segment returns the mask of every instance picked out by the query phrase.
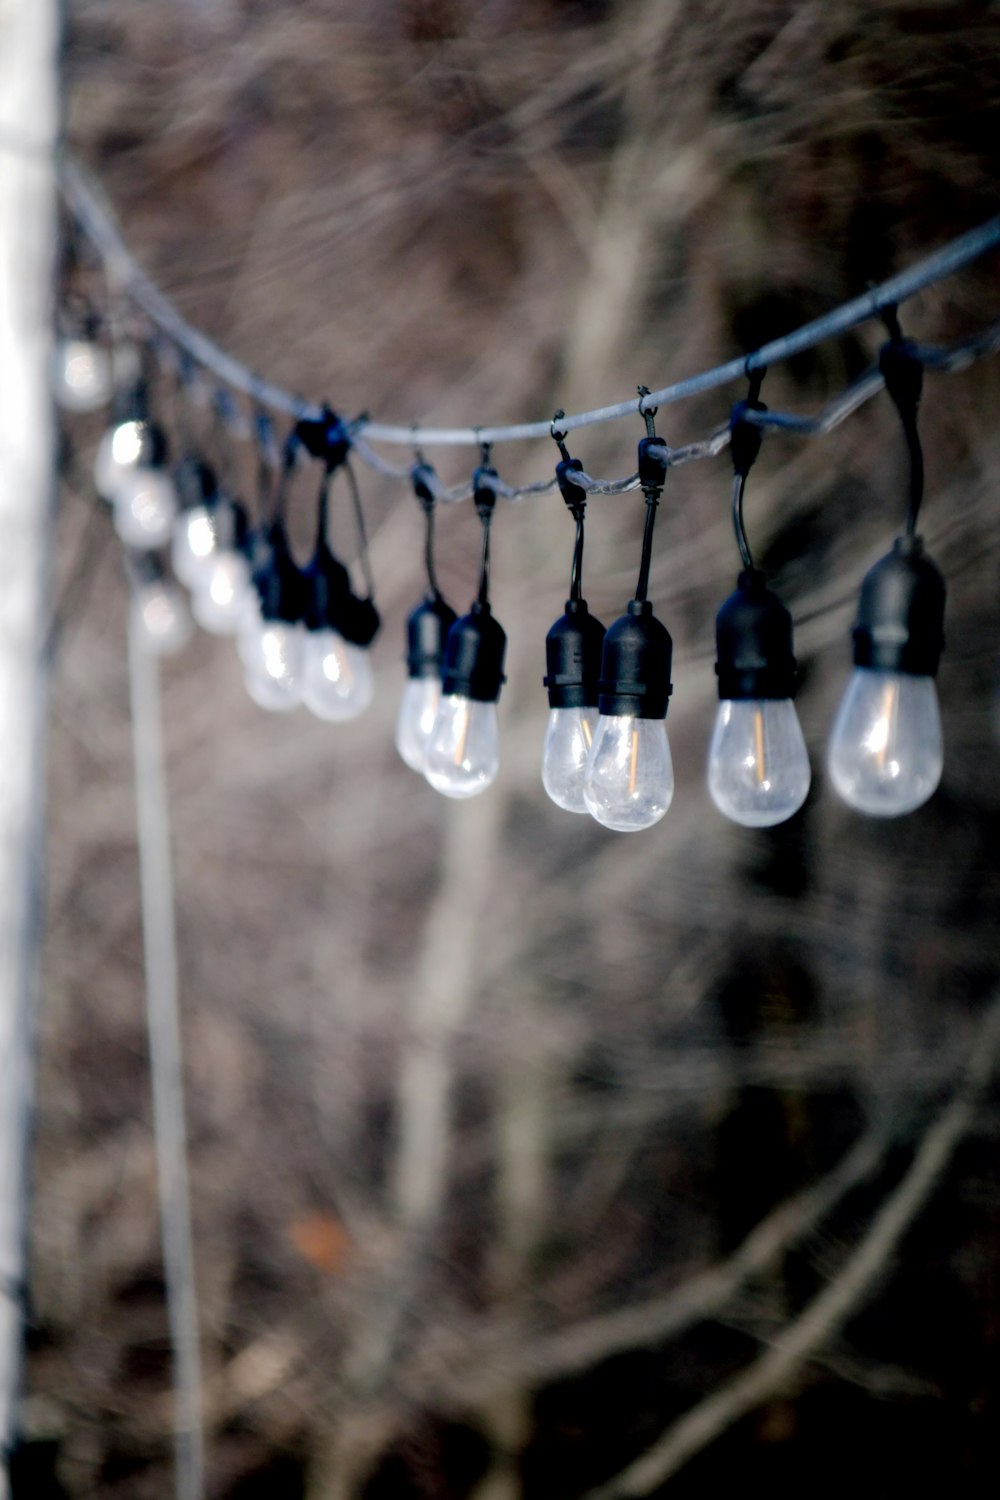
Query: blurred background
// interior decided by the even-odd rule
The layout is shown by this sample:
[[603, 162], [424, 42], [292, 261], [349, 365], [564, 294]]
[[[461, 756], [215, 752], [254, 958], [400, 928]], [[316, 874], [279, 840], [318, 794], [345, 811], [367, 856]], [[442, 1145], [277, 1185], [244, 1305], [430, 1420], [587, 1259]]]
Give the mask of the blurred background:
[[[971, 1056], [989, 1062], [998, 977], [998, 370], [988, 360], [957, 376], [927, 376], [922, 418], [929, 486], [921, 530], [948, 580], [947, 650], [940, 677], [947, 767], [932, 802], [897, 822], [865, 820], [837, 802], [822, 771], [825, 740], [847, 674], [857, 585], [902, 523], [907, 471], [897, 416], [882, 395], [822, 440], [769, 434], [746, 496], [754, 552], [795, 616], [814, 791], [791, 823], [757, 832], [725, 823], [710, 804], [703, 772], [715, 703], [713, 615], [737, 576], [727, 455], [671, 473], [658, 526], [650, 597], [676, 641], [670, 726], [678, 791], [663, 823], [631, 839], [558, 811], [542, 793], [544, 635], [566, 600], [573, 527], [557, 495], [497, 509], [493, 605], [509, 636], [500, 779], [481, 799], [448, 804], [401, 764], [393, 747], [407, 613], [423, 592], [421, 515], [406, 486], [360, 470], [384, 628], [374, 647], [377, 695], [366, 716], [346, 726], [263, 712], [247, 698], [232, 643], [199, 634], [163, 672], [210, 1499], [572, 1500], [589, 1493], [711, 1495], [738, 1481], [776, 1495], [989, 1494], [995, 1485], [1000, 1276], [996, 1093], [957, 1115]], [[995, 213], [1000, 124], [1000, 14], [994, 4], [619, 0], [302, 0], [190, 0], [173, 6], [73, 0], [66, 19], [66, 127], [70, 146], [102, 181], [140, 261], [187, 319], [265, 377], [347, 413], [436, 425], [528, 421], [615, 401], [742, 354], [840, 303]], [[32, 1237], [33, 1299], [22, 1495], [152, 1500], [171, 1493], [171, 1379], [151, 1129], [121, 549], [88, 480], [102, 417], [65, 419], [49, 778], [48, 897]], [[644, 507], [637, 492], [591, 501], [585, 583], [593, 612], [612, 621], [633, 590]], [[813, 412], [874, 360], [883, 332], [873, 324], [772, 369], [762, 393], [771, 406]], [[941, 344], [979, 331], [1000, 311], [995, 255], [906, 304], [905, 332]], [[469, 504], [441, 511], [438, 562], [446, 597], [465, 609], [477, 584], [478, 522]], [[592, 475], [632, 471], [639, 417], [575, 434], [571, 445]], [[732, 388], [662, 410], [657, 427], [673, 446], [708, 434], [745, 390]], [[544, 478], [557, 456], [548, 442], [498, 447], [496, 466], [510, 484]], [[785, 1365], [769, 1363], [818, 1305], [828, 1321]], [[431, 453], [446, 484], [467, 478], [475, 452]], [[315, 487], [293, 490], [291, 526], [308, 535]], [[666, 1461], [615, 1489], [616, 1477], [651, 1449]], [[354, 545], [347, 500], [335, 490], [333, 532]], [[248, 445], [240, 477], [252, 505], [256, 465]]]

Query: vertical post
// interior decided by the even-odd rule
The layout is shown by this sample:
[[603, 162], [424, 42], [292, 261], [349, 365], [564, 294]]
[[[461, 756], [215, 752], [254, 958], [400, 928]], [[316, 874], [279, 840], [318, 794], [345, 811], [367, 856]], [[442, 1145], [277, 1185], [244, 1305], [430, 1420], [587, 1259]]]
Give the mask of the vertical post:
[[56, 146], [59, 120], [57, 54], [60, 9], [57, 0], [0, 0], [0, 539], [0, 744], [4, 765], [0, 781], [0, 1453], [0, 1498], [9, 1494], [7, 1461], [16, 1433], [22, 1358], [26, 1239], [27, 1162], [32, 1108], [42, 821], [47, 574], [55, 447], [48, 379], [55, 238]]

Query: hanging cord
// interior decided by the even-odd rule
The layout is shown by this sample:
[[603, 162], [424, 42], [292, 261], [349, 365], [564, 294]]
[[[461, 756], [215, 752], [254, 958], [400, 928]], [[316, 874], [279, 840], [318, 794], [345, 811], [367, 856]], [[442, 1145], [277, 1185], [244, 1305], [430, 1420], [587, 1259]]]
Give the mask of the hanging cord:
[[734, 476], [732, 496], [732, 517], [737, 543], [744, 569], [753, 571], [754, 564], [745, 529], [743, 510], [745, 489], [748, 475], [760, 452], [763, 435], [762, 427], [749, 420], [749, 413], [764, 414], [768, 408], [759, 400], [761, 387], [767, 371], [765, 366], [747, 370], [750, 386], [747, 398], [734, 405], [730, 417], [730, 442]]
[[490, 463], [492, 445], [488, 442], [480, 442], [481, 461], [473, 476], [473, 501], [483, 529], [479, 588], [477, 597], [480, 608], [488, 611], [490, 602], [490, 559], [491, 525], [496, 503], [498, 474]]
[[367, 534], [360, 491], [354, 469], [347, 458], [343, 465], [352, 498], [359, 544], [359, 559], [367, 590], [367, 600], [374, 601], [375, 583], [370, 560]]
[[576, 524], [576, 532], [571, 571], [569, 599], [573, 602], [579, 602], [582, 598], [582, 571], [584, 548], [584, 529], [587, 493], [585, 489], [570, 476], [582, 473], [582, 463], [570, 455], [565, 444], [566, 431], [557, 431], [556, 424], [565, 418], [565, 412], [560, 408], [554, 415], [550, 428], [550, 434], [559, 448], [561, 460], [556, 469], [556, 478], [563, 498]]
[[198, 1311], [190, 1214], [182, 1050], [179, 1019], [176, 940], [167, 786], [164, 758], [157, 658], [142, 649], [135, 627], [129, 630], [129, 667], [148, 1030], [153, 1101], [153, 1115], [165, 1288], [173, 1363], [175, 1482], [176, 1500], [204, 1500], [204, 1422]]
[[211, 433], [214, 452], [218, 467], [219, 488], [224, 494], [232, 496], [235, 492], [236, 458], [233, 431], [236, 420], [236, 408], [228, 388], [221, 386], [216, 389], [212, 403], [212, 424]]
[[667, 472], [666, 452], [656, 436], [654, 419], [659, 408], [644, 405], [650, 393], [647, 387], [640, 385], [638, 409], [645, 421], [646, 435], [639, 443], [639, 460], [638, 465], [639, 481], [645, 497], [646, 511], [640, 567], [635, 594], [635, 601], [643, 604], [647, 601], [655, 519]]
[[426, 460], [421, 450], [417, 448], [414, 453], [416, 461], [410, 472], [412, 488], [423, 512], [425, 520], [424, 559], [430, 595], [437, 601], [442, 598], [437, 578], [434, 554], [435, 520], [438, 485], [437, 477], [433, 468]]
[[924, 491], [924, 459], [918, 428], [918, 413], [923, 381], [923, 364], [915, 344], [903, 335], [896, 306], [884, 308], [881, 315], [890, 337], [879, 353], [879, 366], [887, 389], [901, 419], [910, 462], [909, 496], [905, 530], [908, 537], [914, 536]]

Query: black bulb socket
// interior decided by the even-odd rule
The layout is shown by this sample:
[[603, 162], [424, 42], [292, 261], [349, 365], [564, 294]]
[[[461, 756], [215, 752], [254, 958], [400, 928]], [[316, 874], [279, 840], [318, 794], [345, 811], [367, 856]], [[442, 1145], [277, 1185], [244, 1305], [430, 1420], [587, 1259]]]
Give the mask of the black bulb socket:
[[147, 420], [140, 421], [139, 448], [135, 467], [147, 469], [161, 469], [166, 466], [169, 450], [169, 445], [164, 429], [157, 423]]
[[277, 521], [268, 531], [261, 547], [261, 558], [253, 575], [253, 583], [259, 598], [261, 617], [267, 620], [295, 623], [302, 621], [306, 598], [303, 575], [292, 557], [283, 525]]
[[666, 628], [654, 616], [650, 602], [631, 600], [626, 613], [608, 629], [604, 638], [598, 707], [602, 716], [627, 715], [645, 719], [663, 719], [666, 715], [671, 693], [672, 640]]
[[336, 557], [326, 543], [320, 541], [312, 559], [302, 575], [303, 618], [309, 631], [334, 630], [350, 643], [362, 647], [369, 646], [380, 626], [380, 617], [372, 600], [357, 597], [352, 590], [348, 570]]
[[439, 593], [431, 593], [409, 614], [406, 625], [407, 637], [407, 652], [406, 659], [410, 679], [440, 678], [447, 636], [458, 617]]
[[766, 587], [763, 572], [748, 568], [739, 575], [737, 588], [722, 605], [716, 617], [716, 627], [718, 692], [720, 700], [793, 699], [797, 684], [797, 666], [793, 649], [793, 631], [791, 615], [779, 598]]
[[572, 708], [596, 706], [599, 698], [603, 646], [606, 635], [606, 627], [589, 612], [586, 600], [568, 600], [564, 615], [554, 623], [547, 635], [545, 644], [547, 673], [543, 683], [547, 689], [550, 708]]
[[931, 677], [936, 675], [944, 645], [945, 582], [939, 568], [924, 554], [921, 538], [906, 535], [896, 540], [893, 550], [874, 565], [862, 582], [858, 612], [853, 632], [854, 662], [857, 667]]
[[210, 466], [195, 454], [188, 454], [175, 465], [173, 477], [178, 499], [178, 505], [181, 512], [201, 506], [210, 507], [218, 492], [218, 485], [215, 473]]
[[489, 605], [476, 602], [468, 614], [456, 620], [449, 630], [445, 645], [442, 673], [442, 692], [446, 695], [456, 695], [483, 702], [497, 702], [505, 677], [503, 672], [506, 647], [506, 635], [499, 623], [493, 616]]

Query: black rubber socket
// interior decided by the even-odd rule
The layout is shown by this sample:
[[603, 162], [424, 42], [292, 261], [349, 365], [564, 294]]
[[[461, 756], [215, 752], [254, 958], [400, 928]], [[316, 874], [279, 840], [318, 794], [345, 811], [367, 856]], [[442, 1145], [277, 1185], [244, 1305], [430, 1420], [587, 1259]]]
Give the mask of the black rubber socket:
[[794, 697], [797, 681], [797, 666], [793, 651], [792, 616], [778, 597], [766, 587], [764, 575], [757, 570], [746, 569], [740, 574], [736, 591], [724, 602], [716, 617], [718, 694], [721, 700], [789, 699]]
[[606, 634], [605, 626], [590, 614], [585, 600], [568, 600], [564, 615], [554, 623], [547, 635], [545, 644], [547, 674], [543, 682], [547, 689], [550, 708], [570, 708], [596, 706], [598, 701], [603, 645]]
[[440, 677], [446, 639], [457, 618], [456, 614], [439, 594], [430, 594], [410, 614], [407, 620], [407, 654], [406, 659], [409, 677], [415, 679]]
[[902, 537], [896, 540], [893, 551], [876, 563], [863, 580], [854, 632], [854, 662], [857, 667], [935, 677], [944, 645], [945, 582], [938, 568], [924, 553], [920, 537]]
[[646, 719], [663, 719], [666, 715], [671, 691], [672, 640], [667, 630], [654, 616], [650, 602], [631, 600], [627, 613], [614, 622], [605, 634], [598, 704], [600, 713], [607, 716], [628, 715]]
[[456, 620], [449, 631], [446, 642], [442, 670], [442, 692], [446, 695], [457, 695], [484, 702], [497, 702], [505, 678], [503, 673], [507, 636], [492, 614], [489, 606], [476, 602], [468, 614]]

